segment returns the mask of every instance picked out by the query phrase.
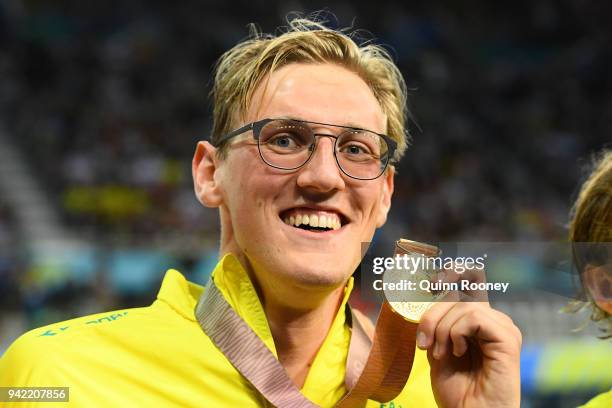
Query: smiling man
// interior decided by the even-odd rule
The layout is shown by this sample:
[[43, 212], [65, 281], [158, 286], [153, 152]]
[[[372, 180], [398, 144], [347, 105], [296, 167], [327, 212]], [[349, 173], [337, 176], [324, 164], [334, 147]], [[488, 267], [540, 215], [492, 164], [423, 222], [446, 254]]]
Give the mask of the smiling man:
[[[405, 150], [405, 85], [399, 71], [383, 49], [373, 45], [358, 46], [349, 36], [308, 20], [292, 20], [288, 31], [277, 37], [256, 35], [225, 53], [217, 66], [214, 89], [214, 124], [210, 142], [198, 143], [192, 164], [196, 197], [207, 207], [218, 208], [221, 221], [220, 260], [206, 289], [187, 281], [176, 271], [169, 271], [153, 306], [76, 319], [31, 331], [20, 338], [0, 361], [0, 386], [70, 386], [70, 401], [75, 405], [194, 406], [267, 406], [273, 398], [279, 406], [335, 406], [347, 392], [349, 348], [355, 334], [347, 303], [353, 284], [351, 275], [361, 261], [361, 243], [371, 241], [376, 228], [384, 226], [394, 190], [394, 167]], [[482, 303], [458, 304], [447, 302], [431, 308], [419, 325], [417, 349], [409, 382], [391, 404], [397, 407], [519, 406], [519, 377], [520, 334], [509, 318]], [[381, 407], [380, 403], [369, 401], [367, 407]]]

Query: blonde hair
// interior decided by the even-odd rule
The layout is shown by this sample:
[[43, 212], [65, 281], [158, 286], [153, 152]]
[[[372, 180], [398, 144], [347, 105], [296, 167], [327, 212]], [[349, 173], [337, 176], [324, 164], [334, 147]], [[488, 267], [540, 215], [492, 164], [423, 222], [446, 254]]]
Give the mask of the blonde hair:
[[609, 313], [599, 308], [582, 282], [582, 272], [590, 260], [589, 253], [593, 252], [593, 243], [600, 242], [612, 243], [612, 150], [604, 150], [594, 158], [591, 173], [583, 184], [571, 212], [571, 216], [569, 237], [572, 242], [576, 243], [574, 249], [574, 262], [581, 276], [582, 296], [588, 300], [585, 302], [577, 301], [570, 305], [569, 310], [574, 312], [586, 307], [591, 308], [591, 320], [600, 322], [605, 336], [612, 336], [612, 319]]
[[[289, 20], [287, 30], [278, 36], [260, 33], [252, 24], [249, 38], [235, 46], [221, 56], [215, 68], [214, 86], [211, 93], [213, 98], [213, 126], [211, 140], [214, 146], [219, 138], [232, 130], [238, 120], [244, 119], [254, 92], [266, 75], [283, 66], [292, 63], [330, 63], [337, 64], [357, 74], [367, 83], [387, 117], [387, 134], [397, 142], [398, 146], [393, 161], [400, 159], [408, 144], [408, 136], [405, 131], [406, 105], [406, 85], [400, 72], [387, 51], [379, 45], [367, 44], [358, 45], [352, 38], [357, 32], [350, 34], [327, 28], [321, 20], [295, 17]], [[219, 152], [220, 158], [226, 155], [226, 146], [220, 146]]]

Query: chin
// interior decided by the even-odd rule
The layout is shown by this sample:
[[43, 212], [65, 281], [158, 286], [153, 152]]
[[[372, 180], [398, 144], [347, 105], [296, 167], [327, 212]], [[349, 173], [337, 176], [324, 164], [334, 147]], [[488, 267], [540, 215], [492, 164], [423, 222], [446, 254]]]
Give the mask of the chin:
[[313, 260], [308, 262], [308, 265], [297, 265], [289, 272], [287, 277], [295, 282], [296, 286], [300, 286], [306, 289], [328, 289], [332, 290], [344, 285], [349, 276], [352, 274], [353, 269], [348, 268], [340, 269], [338, 265], [325, 265], [325, 263], [319, 262]]
[[[295, 245], [289, 245], [284, 242], [280, 244], [274, 244], [274, 240], [270, 239], [268, 245], [264, 248], [259, 247], [247, 252], [251, 254], [250, 263], [259, 271], [255, 273], [259, 279], [268, 279], [271, 284], [275, 281], [282, 286], [298, 288], [304, 291], [312, 290], [316, 291], [333, 290], [344, 285], [359, 263], [359, 254], [346, 253], [340, 254], [336, 251], [327, 252], [323, 249], [303, 248], [307, 245], [302, 245], [299, 250]], [[276, 248], [283, 248], [284, 250], [272, 250]]]

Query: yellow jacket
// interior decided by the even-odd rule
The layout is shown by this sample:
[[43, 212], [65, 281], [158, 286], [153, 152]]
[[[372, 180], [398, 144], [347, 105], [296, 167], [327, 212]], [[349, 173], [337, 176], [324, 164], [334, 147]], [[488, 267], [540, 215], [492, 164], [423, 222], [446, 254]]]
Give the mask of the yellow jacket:
[[612, 407], [612, 389], [610, 391], [600, 394], [592, 399], [586, 404], [580, 407], [583, 408], [608, 408]]
[[[168, 270], [156, 300], [151, 306], [92, 315], [50, 325], [30, 331], [15, 341], [0, 360], [0, 387], [69, 387], [69, 403], [20, 402], [6, 405], [17, 407], [71, 406], [104, 407], [115, 406], [174, 407], [259, 407], [267, 405], [266, 401], [230, 363], [205, 334], [194, 317], [194, 308], [204, 288], [187, 281], [177, 270]], [[346, 287], [343, 303], [314, 361], [301, 391], [310, 400], [323, 407], [332, 407], [346, 391], [344, 384], [345, 367], [351, 331], [345, 321], [344, 309], [353, 284], [352, 277]], [[276, 356], [276, 350], [264, 311], [247, 274], [233, 255], [226, 255], [214, 270], [215, 283], [228, 302]], [[417, 349], [410, 379], [401, 394], [394, 401], [384, 404], [370, 401], [366, 407], [436, 407], [431, 388], [426, 354]]]

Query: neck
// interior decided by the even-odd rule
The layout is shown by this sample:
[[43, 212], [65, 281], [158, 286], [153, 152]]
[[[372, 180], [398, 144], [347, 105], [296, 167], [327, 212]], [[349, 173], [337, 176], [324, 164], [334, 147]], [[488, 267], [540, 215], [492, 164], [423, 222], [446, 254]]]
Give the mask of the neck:
[[331, 292], [318, 307], [298, 310], [290, 309], [276, 303], [271, 299], [265, 297], [264, 308], [275, 343], [279, 360], [286, 370], [294, 383], [298, 388], [302, 387], [314, 359], [328, 333], [342, 301], [344, 294], [344, 288], [342, 287]]
[[[263, 306], [274, 341], [279, 360], [296, 386], [302, 388], [311, 365], [316, 355], [327, 335], [344, 297], [345, 284], [335, 288], [325, 289], [318, 288], [309, 291], [303, 287], [299, 288], [289, 283], [285, 285], [280, 281], [275, 281], [273, 286], [258, 280], [252, 266], [233, 238], [230, 228], [222, 228], [221, 241], [221, 255], [232, 253], [237, 257], [247, 272]], [[228, 219], [227, 215], [221, 212], [222, 225]]]

